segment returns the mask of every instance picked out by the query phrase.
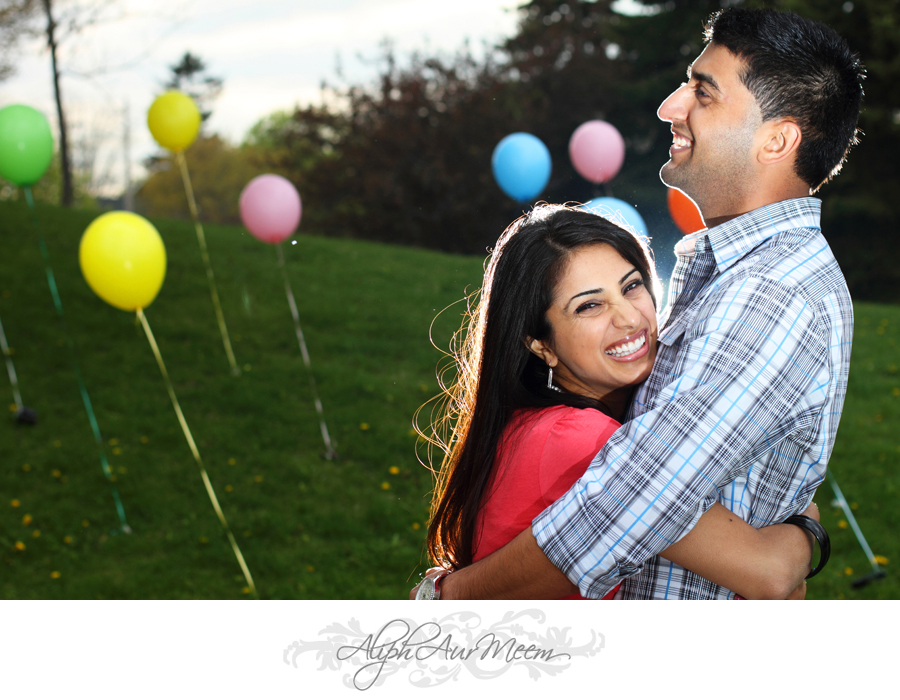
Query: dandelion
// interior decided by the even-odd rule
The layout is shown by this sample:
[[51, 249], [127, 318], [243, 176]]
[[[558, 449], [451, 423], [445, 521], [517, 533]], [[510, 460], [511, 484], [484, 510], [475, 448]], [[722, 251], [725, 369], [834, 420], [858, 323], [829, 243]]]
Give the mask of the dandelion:
[[412, 522], [412, 529], [417, 530], [419, 530], [421, 526], [420, 525], [418, 522], [414, 522], [413, 524]]
[[[857, 510], [858, 508], [858, 503], [854, 502], [850, 504], [851, 510]], [[885, 455], [880, 456], [883, 458], [884, 456]]]
[[52, 577], [50, 578], [56, 579], [60, 578], [61, 575], [59, 571], [52, 571], [50, 575]]
[[370, 426], [368, 423], [364, 422], [360, 424], [359, 429], [364, 431], [369, 430]]
[[70, 536], [66, 536], [63, 541], [67, 544], [71, 544], [73, 542], [73, 538]]
[[15, 549], [19, 551], [23, 551], [27, 548], [26, 547], [24, 543], [20, 541], [17, 541], [15, 545]]
[[850, 567], [846, 567], [844, 570], [844, 574], [848, 576], [852, 575], [853, 573], [853, 569]]
[[230, 485], [226, 485], [225, 487], [225, 491], [227, 492], [231, 492], [233, 491], [233, 487]]
[[261, 483], [263, 480], [263, 476], [261, 475], [257, 475], [255, 478], [255, 482], [257, 483]]
[[242, 593], [244, 594], [248, 594], [250, 593], [250, 589], [249, 586], [246, 586], [242, 588]]
[[41, 531], [38, 529], [37, 529], [33, 531], [32, 535], [35, 539], [40, 537], [41, 535]]
[[209, 541], [207, 537], [203, 536], [202, 535], [199, 539], [199, 542], [202, 544], [207, 544]]
[[874, 557], [874, 561], [875, 563], [880, 565], [884, 565], [888, 564], [888, 558], [884, 556], [880, 555], [875, 555]]
[[381, 485], [382, 490], [389, 490], [390, 488], [390, 484], [387, 482], [383, 482]]
[[428, 386], [425, 384], [423, 383], [419, 385], [420, 390], [424, 392], [428, 391]]
[[61, 477], [62, 475], [60, 470], [56, 469], [52, 471], [52, 476], [57, 479]]
[[841, 529], [845, 529], [849, 526], [848, 525], [847, 521], [842, 519], [838, 523], [838, 527]]
[[228, 463], [230, 465], [235, 465], [236, 463], [236, 462], [235, 458], [229, 458]]
[[311, 573], [315, 571], [315, 567], [313, 565], [309, 565], [306, 567], [306, 571], [310, 573]]
[[146, 444], [150, 441], [149, 440], [147, 436], [143, 436], [139, 439], [142, 444]]
[[25, 464], [22, 466], [22, 470], [26, 472], [30, 471], [31, 467], [31, 465], [29, 464]]
[[30, 524], [33, 520], [32, 516], [29, 514], [25, 514], [22, 519], [22, 524], [26, 526]]
[[90, 526], [89, 520], [85, 519], [82, 522], [82, 526], [86, 528]]
[[20, 501], [17, 499], [13, 499], [11, 502], [11, 506], [14, 508], [18, 508], [20, 505]]
[[111, 446], [115, 446], [118, 444], [118, 440], [114, 438], [113, 438], [109, 440], [108, 443]]
[[12, 403], [13, 404], [9, 404], [9, 408], [10, 412], [14, 412], [18, 411], [18, 407], [16, 404]]
[[399, 467], [395, 466], [391, 466], [389, 469], [390, 474], [395, 475], [399, 474], [400, 470]]
[[121, 448], [115, 447], [112, 451], [113, 455], [121, 455], [122, 451]]
[[900, 387], [896, 387], [892, 390], [892, 394], [895, 398], [896, 397], [900, 396]]
[[418, 435], [418, 431], [414, 428], [412, 428], [408, 431], [408, 435], [412, 437], [414, 437]]

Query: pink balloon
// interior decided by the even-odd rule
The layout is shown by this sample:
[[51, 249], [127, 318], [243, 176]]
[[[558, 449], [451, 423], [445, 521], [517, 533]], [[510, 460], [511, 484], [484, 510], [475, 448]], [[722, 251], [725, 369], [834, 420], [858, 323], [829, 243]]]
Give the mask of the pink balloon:
[[300, 196], [293, 184], [283, 177], [271, 173], [254, 177], [244, 188], [239, 199], [240, 216], [245, 226], [253, 236], [265, 243], [276, 244], [293, 234], [300, 222], [302, 207]]
[[575, 130], [569, 142], [569, 155], [575, 169], [584, 178], [594, 183], [608, 182], [617, 174], [624, 160], [624, 141], [617, 129], [609, 123], [599, 120], [593, 120], [584, 123]]

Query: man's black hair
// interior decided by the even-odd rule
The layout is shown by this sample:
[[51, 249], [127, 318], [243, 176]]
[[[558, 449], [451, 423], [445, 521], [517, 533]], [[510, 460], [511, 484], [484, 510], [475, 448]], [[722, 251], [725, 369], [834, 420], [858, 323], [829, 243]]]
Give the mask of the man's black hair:
[[707, 42], [722, 46], [744, 61], [746, 68], [740, 78], [759, 104], [763, 120], [790, 118], [798, 123], [802, 136], [795, 163], [795, 172], [814, 191], [838, 173], [851, 147], [857, 143], [857, 124], [863, 93], [861, 82], [866, 74], [859, 57], [851, 51], [842, 37], [825, 25], [788, 12], [733, 8], [714, 13], [707, 23], [705, 36]]

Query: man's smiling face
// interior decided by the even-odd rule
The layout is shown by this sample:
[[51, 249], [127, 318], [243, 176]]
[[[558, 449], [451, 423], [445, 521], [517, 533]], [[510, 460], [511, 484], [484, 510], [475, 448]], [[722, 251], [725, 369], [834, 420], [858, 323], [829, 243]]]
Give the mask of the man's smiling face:
[[710, 43], [689, 68], [689, 80], [669, 96], [658, 109], [659, 118], [672, 124], [673, 143], [670, 149], [670, 160], [661, 168], [660, 177], [666, 185], [680, 189], [697, 202], [705, 218], [735, 213], [745, 193], [752, 189], [755, 177], [754, 160], [754, 139], [762, 123], [761, 114], [755, 99], [740, 79], [743, 61], [723, 47]]

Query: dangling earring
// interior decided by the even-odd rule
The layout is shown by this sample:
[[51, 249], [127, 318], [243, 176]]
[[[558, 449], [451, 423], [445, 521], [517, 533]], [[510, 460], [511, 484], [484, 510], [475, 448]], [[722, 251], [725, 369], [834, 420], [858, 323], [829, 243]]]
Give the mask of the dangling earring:
[[548, 377], [547, 388], [552, 390], [558, 392], [562, 393], [563, 390], [553, 384], [553, 370], [552, 366], [548, 366]]

